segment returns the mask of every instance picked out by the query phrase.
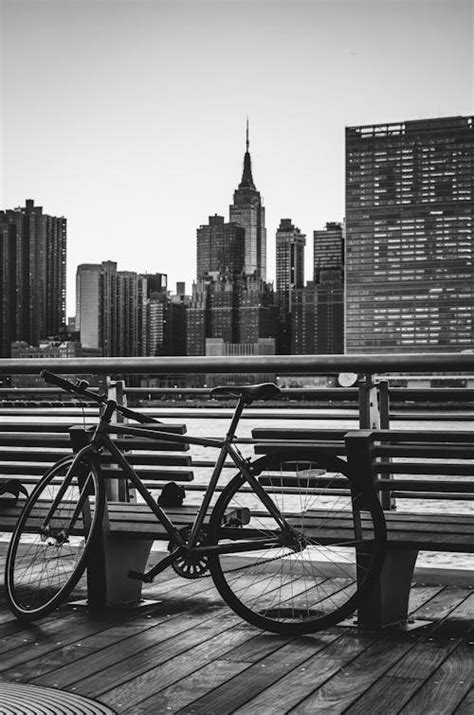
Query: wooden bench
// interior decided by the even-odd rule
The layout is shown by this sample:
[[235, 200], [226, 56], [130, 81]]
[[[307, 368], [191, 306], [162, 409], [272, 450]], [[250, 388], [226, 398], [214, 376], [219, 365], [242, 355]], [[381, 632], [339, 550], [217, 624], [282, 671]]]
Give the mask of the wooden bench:
[[[362, 622], [383, 626], [389, 624], [406, 622], [409, 594], [418, 553], [422, 551], [474, 554], [474, 446], [471, 431], [391, 430], [363, 430], [346, 434], [345, 440], [350, 469], [364, 474], [371, 479], [379, 492], [391, 498], [384, 500], [388, 507], [385, 511], [388, 538], [385, 562], [379, 583], [372, 596], [359, 612]], [[455, 506], [461, 500], [471, 505], [472, 513], [457, 510]], [[474, 572], [470, 583], [474, 584]]]
[[[101, 537], [89, 561], [87, 574], [88, 586], [88, 605], [92, 609], [135, 603], [141, 599], [142, 582], [127, 577], [129, 570], [144, 571], [154, 541], [164, 541], [163, 549], [167, 548], [168, 534], [146, 505], [136, 501], [134, 490], [130, 488], [119, 467], [111, 464], [106, 452], [101, 455], [102, 472], [107, 481], [107, 500]], [[31, 491], [48, 469], [61, 458], [70, 455], [88, 442], [93, 424], [72, 426], [66, 422], [40, 422], [16, 423], [12, 421], [0, 424], [0, 478], [17, 479]], [[149, 490], [157, 499], [164, 485], [172, 481], [185, 484], [187, 491], [185, 502], [181, 507], [166, 508], [167, 514], [179, 529], [193, 523], [205, 484], [194, 483], [196, 468], [208, 468], [208, 463], [196, 460], [194, 464], [187, 443], [173, 443], [119, 435], [114, 440]], [[0, 499], [0, 533], [12, 533], [24, 502], [24, 496], [15, 500], [6, 496]], [[186, 435], [186, 424], [149, 423], [146, 427], [180, 435]], [[197, 500], [193, 500], [191, 494], [198, 492]]]
[[[92, 560], [88, 573], [89, 600], [94, 606], [126, 602], [139, 598], [141, 583], [125, 578], [128, 568], [141, 568], [137, 560], [147, 559], [153, 540], [168, 539], [166, 532], [155, 519], [150, 519], [150, 512], [146, 505], [135, 503], [134, 495], [121, 475], [119, 468], [110, 465], [106, 453], [101, 458], [103, 472], [107, 480], [108, 493], [103, 536], [103, 553]], [[49, 421], [2, 422], [0, 426], [0, 478], [18, 480], [31, 491], [48, 469], [59, 459], [71, 454], [84, 440], [85, 430], [94, 424], [72, 426], [67, 422], [53, 422]], [[170, 481], [189, 483], [195, 478], [188, 444], [149, 441], [145, 439], [118, 437], [115, 443], [126, 452], [127, 458], [152, 493], [158, 496], [163, 486]], [[15, 500], [6, 495], [0, 498], [0, 533], [7, 534], [13, 530], [24, 502], [23, 495]], [[173, 520], [179, 527], [188, 525], [194, 517], [197, 507], [184, 505], [169, 511]], [[186, 426], [182, 424], [172, 425], [158, 424], [159, 429], [181, 435], [186, 434]]]
[[[407, 623], [409, 594], [418, 553], [422, 551], [461, 553], [474, 553], [474, 445], [471, 431], [369, 430], [346, 431], [336, 430], [313, 430], [253, 429], [252, 437], [264, 441], [255, 449], [259, 453], [309, 441], [324, 461], [329, 457], [336, 457], [341, 460], [344, 473], [371, 482], [379, 493], [384, 506], [388, 537], [386, 555], [382, 572], [376, 588], [358, 610], [358, 623], [363, 626], [376, 627]], [[447, 513], [446, 502], [457, 503], [460, 499], [472, 504], [473, 513], [460, 512]], [[423, 508], [429, 502], [441, 505], [429, 511]], [[420, 500], [421, 504], [414, 505], [414, 499]]]
[[[460, 499], [472, 501], [474, 492], [474, 449], [471, 432], [377, 430], [313, 429], [277, 429], [259, 428], [253, 430], [252, 437], [260, 443], [254, 446], [256, 453], [261, 454], [290, 445], [306, 445], [315, 450], [326, 464], [336, 461], [342, 472], [372, 481], [387, 506], [394, 506], [393, 501], [398, 500], [397, 507], [386, 510], [388, 545], [384, 567], [379, 582], [370, 599], [360, 607], [358, 616], [360, 625], [373, 627], [405, 622], [413, 571], [419, 550], [474, 553], [474, 514], [460, 513], [448, 514], [443, 507], [428, 513], [421, 508], [406, 508], [415, 498], [439, 504], [441, 498], [454, 502]], [[99, 606], [136, 600], [141, 584], [126, 577], [129, 569], [140, 570], [140, 562], [146, 562], [153, 540], [167, 540], [168, 536], [144, 506], [134, 503], [133, 496], [124, 495], [132, 501], [109, 499], [103, 549], [89, 569], [89, 598], [91, 603]], [[72, 450], [68, 423], [31, 422], [19, 424], [3, 423], [0, 428], [0, 477], [18, 478], [28, 485], [34, 485], [50, 465]], [[119, 438], [119, 444], [128, 451], [130, 462], [138, 468], [147, 485], [157, 491], [168, 481], [184, 481], [193, 489], [194, 468], [191, 458], [181, 446], [163, 443], [162, 449], [150, 450], [150, 441]], [[16, 506], [0, 500], [0, 531], [10, 532], [21, 508], [21, 497]], [[177, 525], [187, 526], [195, 516], [196, 507], [186, 505], [170, 512]], [[104, 471], [111, 480], [118, 475], [116, 469], [107, 467], [104, 455]], [[187, 431], [184, 425], [168, 426], [182, 435]]]

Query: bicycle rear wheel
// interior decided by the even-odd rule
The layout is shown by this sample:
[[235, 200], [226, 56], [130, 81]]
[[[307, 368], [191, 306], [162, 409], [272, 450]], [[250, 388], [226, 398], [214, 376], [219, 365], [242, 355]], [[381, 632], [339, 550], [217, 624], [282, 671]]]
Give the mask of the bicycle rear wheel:
[[347, 464], [341, 460], [309, 452], [296, 456], [290, 453], [263, 457], [252, 464], [261, 485], [288, 523], [289, 528], [282, 528], [240, 473], [232, 479], [219, 497], [211, 516], [209, 542], [223, 550], [210, 553], [209, 566], [216, 587], [229, 606], [240, 616], [257, 627], [285, 635], [309, 633], [336, 624], [354, 612], [360, 600], [372, 586], [382, 567], [386, 536], [384, 515], [375, 494], [357, 489], [347, 475]]
[[85, 570], [87, 554], [92, 542], [95, 529], [103, 515], [105, 494], [95, 466], [87, 456], [80, 458], [71, 456], [60, 461], [47, 472], [29, 497], [15, 527], [7, 554], [5, 577], [6, 600], [13, 613], [20, 618], [31, 620], [47, 615], [66, 600]]

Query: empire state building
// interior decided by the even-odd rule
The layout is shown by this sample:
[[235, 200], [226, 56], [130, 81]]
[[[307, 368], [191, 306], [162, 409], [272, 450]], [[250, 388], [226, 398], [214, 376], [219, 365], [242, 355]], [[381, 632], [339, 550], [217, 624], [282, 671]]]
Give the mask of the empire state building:
[[260, 193], [255, 186], [252, 174], [251, 161], [249, 150], [249, 128], [247, 120], [246, 137], [246, 148], [242, 178], [238, 187], [234, 192], [233, 203], [229, 208], [229, 214], [230, 222], [234, 222], [245, 229], [245, 251], [244, 274], [251, 275], [266, 281], [266, 242], [265, 211]]

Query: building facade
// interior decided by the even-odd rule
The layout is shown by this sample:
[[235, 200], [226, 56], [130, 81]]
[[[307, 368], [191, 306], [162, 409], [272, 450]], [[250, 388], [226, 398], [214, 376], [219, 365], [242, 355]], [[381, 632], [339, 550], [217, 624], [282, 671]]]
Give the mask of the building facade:
[[341, 223], [333, 222], [327, 222], [324, 230], [314, 230], [313, 235], [313, 243], [314, 297], [309, 299], [308, 305], [314, 300], [314, 353], [319, 354], [339, 354], [344, 352], [344, 227]]
[[100, 264], [82, 264], [77, 267], [76, 276], [76, 329], [80, 334], [81, 345], [86, 348], [99, 349], [101, 346], [101, 328], [100, 324], [101, 304], [101, 273], [102, 269]]
[[200, 226], [197, 230], [197, 276], [198, 280], [211, 276], [225, 275], [230, 276], [240, 274], [244, 271], [245, 259], [245, 229], [234, 222], [224, 223], [224, 218], [216, 214], [209, 217], [209, 224]]
[[297, 350], [300, 322], [300, 310], [301, 302], [299, 292], [304, 286], [304, 257], [306, 241], [306, 236], [295, 226], [290, 218], [282, 218], [276, 233], [276, 292], [275, 297], [278, 310], [278, 331], [276, 345], [277, 354], [290, 354], [301, 351]]
[[79, 332], [82, 348], [100, 349], [102, 356], [148, 356], [168, 354], [166, 342], [167, 298], [167, 276], [161, 273], [151, 274], [138, 274], [132, 271], [118, 271], [116, 261], [105, 261], [100, 264], [83, 264], [78, 267], [76, 277], [76, 328]]
[[346, 351], [350, 353], [421, 352], [454, 352], [474, 349], [473, 179], [474, 173], [474, 130], [472, 117], [450, 117], [398, 123], [353, 127], [346, 128]]
[[0, 354], [5, 357], [10, 356], [10, 346], [13, 341], [21, 341], [34, 346], [47, 337], [64, 334], [66, 323], [66, 269], [67, 223], [65, 217], [55, 217], [44, 214], [42, 207], [35, 205], [33, 200], [28, 199], [23, 207], [0, 212], [0, 271], [1, 275], [0, 302], [2, 323], [5, 328], [0, 344]]

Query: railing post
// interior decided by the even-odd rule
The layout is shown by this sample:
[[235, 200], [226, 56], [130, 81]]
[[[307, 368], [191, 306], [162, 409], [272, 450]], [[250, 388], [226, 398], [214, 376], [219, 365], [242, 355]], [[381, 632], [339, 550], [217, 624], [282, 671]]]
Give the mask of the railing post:
[[[388, 429], [390, 425], [390, 414], [388, 381], [384, 380], [379, 381], [375, 381], [372, 375], [366, 375], [359, 378], [359, 425], [361, 429]], [[382, 492], [379, 496], [383, 509], [388, 510], [395, 509], [396, 506], [395, 501], [390, 492]], [[390, 458], [383, 458], [383, 461], [390, 461]], [[391, 474], [386, 476], [390, 478]]]
[[[130, 502], [130, 497], [128, 483], [125, 477], [120, 477], [113, 479], [108, 479], [106, 483], [106, 495], [108, 501], [125, 502]], [[126, 397], [124, 393], [124, 381], [108, 381], [107, 386], [107, 394], [109, 399], [115, 400], [118, 404], [126, 406]], [[121, 414], [115, 412], [112, 418], [112, 423], [123, 423], [124, 419]]]
[[[387, 380], [382, 380], [377, 383], [378, 389], [378, 394], [380, 418], [380, 425], [381, 429], [390, 429], [390, 405], [389, 384]], [[380, 494], [380, 500], [384, 510], [396, 510], [396, 502], [395, 498], [390, 491], [382, 491]], [[391, 463], [391, 457], [385, 457], [381, 457], [381, 462], [387, 463]], [[387, 479], [391, 479], [394, 476], [391, 474], [384, 475]]]
[[372, 375], [367, 374], [359, 377], [358, 383], [359, 393], [359, 429], [380, 429], [380, 414], [378, 401], [377, 386], [373, 379]]

